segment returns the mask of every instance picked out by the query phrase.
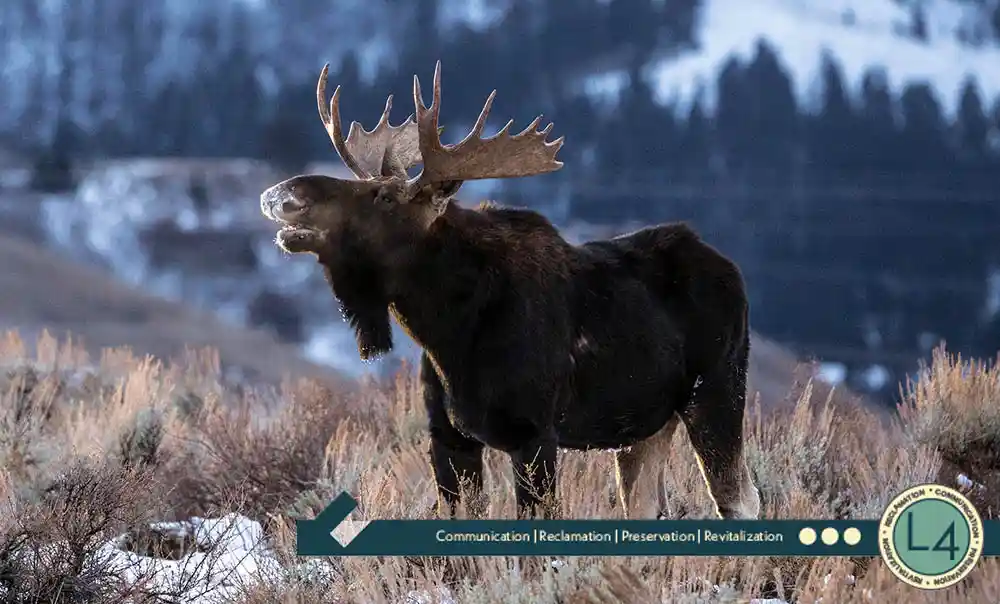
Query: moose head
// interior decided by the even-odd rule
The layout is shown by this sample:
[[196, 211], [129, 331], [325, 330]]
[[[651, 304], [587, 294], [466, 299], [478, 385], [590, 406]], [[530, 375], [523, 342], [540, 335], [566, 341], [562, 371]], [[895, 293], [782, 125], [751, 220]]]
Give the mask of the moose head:
[[[314, 253], [348, 323], [354, 328], [361, 358], [367, 360], [393, 349], [389, 314], [394, 298], [425, 288], [427, 282], [415, 283], [410, 267], [428, 259], [421, 251], [441, 249], [441, 243], [454, 237], [454, 225], [470, 212], [449, 203], [465, 180], [530, 176], [558, 170], [563, 164], [554, 159], [564, 140], [546, 141], [551, 125], [538, 132], [539, 116], [524, 131], [511, 136], [512, 119], [493, 137], [481, 138], [496, 91], [489, 96], [470, 134], [456, 145], [443, 145], [440, 140], [441, 71], [439, 60], [435, 68], [432, 106], [424, 106], [418, 77], [414, 76], [413, 95], [416, 112], [396, 127], [389, 124], [392, 96], [387, 99], [381, 118], [370, 132], [354, 121], [344, 139], [339, 110], [340, 86], [327, 106], [325, 89], [329, 65], [323, 67], [317, 86], [317, 102], [322, 123], [342, 160], [355, 179], [341, 179], [319, 174], [299, 175], [272, 186], [260, 195], [261, 212], [270, 220], [283, 224], [274, 240], [279, 247], [292, 254]], [[454, 268], [454, 259], [437, 258], [437, 263]], [[410, 178], [408, 170], [422, 164], [420, 174]], [[441, 217], [454, 216], [450, 224]]]
[[[383, 114], [374, 129], [367, 132], [356, 120], [344, 139], [339, 109], [340, 87], [336, 88], [328, 107], [325, 100], [329, 65], [324, 66], [317, 85], [317, 102], [322, 122], [338, 154], [355, 179], [342, 179], [316, 174], [296, 176], [266, 189], [261, 196], [261, 210], [267, 218], [285, 225], [277, 232], [276, 243], [288, 253], [313, 253], [320, 257], [337, 254], [347, 245], [377, 257], [390, 257], [414, 244], [445, 211], [465, 180], [522, 177], [560, 170], [563, 163], [554, 159], [565, 138], [546, 142], [552, 123], [539, 132], [540, 115], [519, 134], [509, 135], [512, 119], [493, 137], [480, 138], [497, 91], [491, 92], [470, 134], [456, 145], [445, 145], [440, 142], [441, 65], [439, 60], [435, 67], [432, 106], [424, 106], [418, 76], [413, 77], [413, 96], [416, 113], [396, 127], [389, 124], [393, 95], [388, 96]], [[420, 174], [410, 178], [407, 170], [422, 163]]]

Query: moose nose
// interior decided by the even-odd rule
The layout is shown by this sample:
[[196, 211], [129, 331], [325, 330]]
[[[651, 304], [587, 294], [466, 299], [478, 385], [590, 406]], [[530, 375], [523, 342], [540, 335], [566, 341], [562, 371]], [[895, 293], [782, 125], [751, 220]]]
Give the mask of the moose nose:
[[261, 195], [261, 211], [267, 217], [273, 220], [280, 219], [281, 216], [288, 216], [301, 211], [305, 204], [291, 195], [284, 183], [280, 183], [264, 191]]

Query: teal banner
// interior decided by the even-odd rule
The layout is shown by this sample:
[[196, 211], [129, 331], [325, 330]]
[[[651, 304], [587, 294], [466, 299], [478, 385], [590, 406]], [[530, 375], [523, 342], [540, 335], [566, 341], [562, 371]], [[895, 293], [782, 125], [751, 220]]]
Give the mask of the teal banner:
[[[360, 522], [347, 519], [358, 504], [345, 492], [314, 519], [297, 521], [297, 553], [303, 556], [764, 556], [834, 556], [879, 557], [879, 520], [871, 520], [701, 520], [376, 520]], [[1000, 521], [984, 522], [984, 555], [1000, 555]]]

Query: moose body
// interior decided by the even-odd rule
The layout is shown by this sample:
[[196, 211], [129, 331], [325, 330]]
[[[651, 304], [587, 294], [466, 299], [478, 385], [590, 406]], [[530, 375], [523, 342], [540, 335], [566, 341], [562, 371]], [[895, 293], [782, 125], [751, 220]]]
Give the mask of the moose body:
[[[392, 349], [390, 316], [422, 347], [421, 372], [430, 432], [430, 456], [440, 495], [453, 513], [464, 485], [481, 490], [484, 446], [507, 452], [514, 466], [519, 513], [533, 513], [553, 490], [557, 449], [614, 449], [619, 496], [627, 516], [655, 499], [658, 514], [666, 509], [661, 472], [653, 497], [635, 497], [642, 469], [658, 470], [678, 422], [684, 422], [719, 515], [726, 518], [757, 517], [760, 499], [744, 460], [742, 435], [749, 339], [747, 298], [738, 268], [682, 224], [656, 226], [605, 241], [570, 245], [550, 222], [534, 211], [491, 207], [465, 209], [451, 202], [463, 180], [544, 173], [562, 165], [553, 158], [563, 139], [547, 144], [532, 125], [519, 135], [479, 139], [492, 95], [469, 137], [453, 147], [439, 144], [437, 118], [440, 107], [440, 64], [437, 66], [432, 109], [423, 106], [416, 77], [413, 89], [418, 121], [389, 127], [390, 96], [380, 124], [371, 132], [352, 126], [346, 142], [341, 134], [336, 91], [328, 112], [323, 101], [326, 69], [317, 88], [321, 116], [341, 157], [360, 180], [347, 181], [319, 175], [299, 175], [269, 188], [260, 198], [263, 214], [284, 224], [275, 241], [288, 252], [315, 254], [348, 321], [354, 328], [363, 359]], [[420, 176], [409, 178], [404, 170], [419, 162], [424, 166]]]

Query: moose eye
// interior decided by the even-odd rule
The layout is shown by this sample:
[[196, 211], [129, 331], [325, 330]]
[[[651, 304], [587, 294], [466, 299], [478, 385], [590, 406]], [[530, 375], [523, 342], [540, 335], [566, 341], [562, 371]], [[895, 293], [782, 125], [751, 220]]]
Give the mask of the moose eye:
[[376, 193], [375, 200], [375, 204], [380, 204], [391, 205], [394, 201], [394, 200], [391, 194], [385, 191], [380, 191]]

